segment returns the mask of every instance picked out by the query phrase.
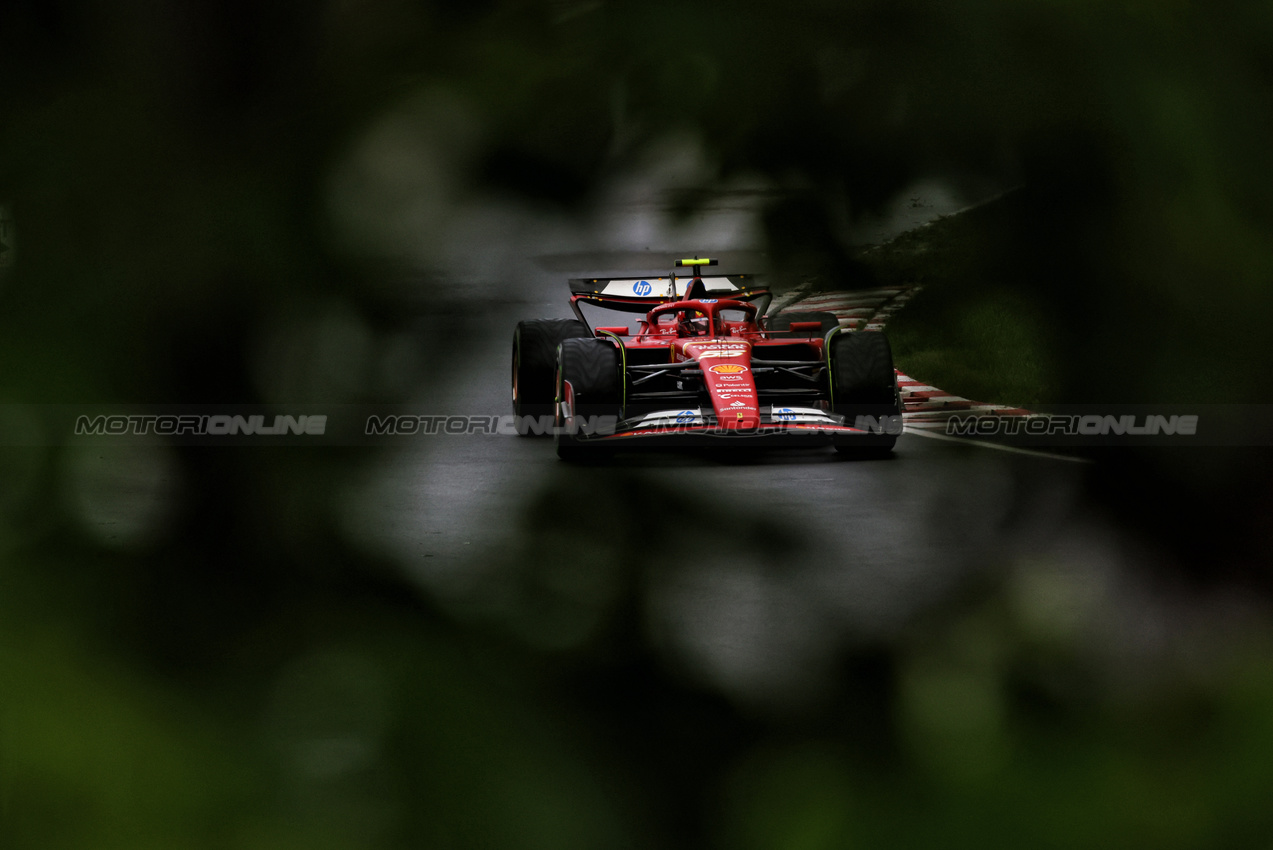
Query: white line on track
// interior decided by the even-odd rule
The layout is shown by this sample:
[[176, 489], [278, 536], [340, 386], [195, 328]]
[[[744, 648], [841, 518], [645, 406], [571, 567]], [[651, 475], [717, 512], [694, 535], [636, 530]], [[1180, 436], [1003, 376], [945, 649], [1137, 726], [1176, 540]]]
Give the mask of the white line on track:
[[1087, 464], [1094, 463], [1091, 459], [1051, 453], [998, 444], [982, 441], [966, 439], [905, 426], [903, 433], [929, 438], [966, 444], [986, 448], [1048, 459]]

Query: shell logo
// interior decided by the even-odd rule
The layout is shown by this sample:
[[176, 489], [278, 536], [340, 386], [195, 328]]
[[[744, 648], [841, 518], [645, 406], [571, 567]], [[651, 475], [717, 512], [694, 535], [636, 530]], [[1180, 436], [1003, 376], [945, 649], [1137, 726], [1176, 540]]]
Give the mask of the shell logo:
[[710, 367], [710, 371], [717, 374], [735, 374], [748, 371], [748, 368], [739, 364], [728, 363], [717, 365]]

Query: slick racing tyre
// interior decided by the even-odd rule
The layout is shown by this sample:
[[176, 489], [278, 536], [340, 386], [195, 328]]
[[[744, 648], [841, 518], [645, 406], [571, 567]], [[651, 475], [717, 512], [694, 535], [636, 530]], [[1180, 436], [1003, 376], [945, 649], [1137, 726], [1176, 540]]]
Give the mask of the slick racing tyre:
[[821, 328], [819, 335], [824, 337], [830, 331], [840, 326], [837, 317], [829, 312], [781, 312], [769, 318], [769, 330], [776, 332], [789, 331], [792, 323], [797, 322], [821, 322]]
[[889, 343], [883, 332], [864, 332], [839, 333], [830, 339], [829, 358], [830, 393], [834, 412], [845, 417], [845, 424], [869, 431], [866, 435], [854, 434], [837, 437], [834, 443], [838, 452], [854, 452], [864, 449], [866, 454], [885, 454], [892, 450], [901, 431], [901, 401]]
[[592, 335], [582, 322], [572, 319], [540, 319], [519, 322], [514, 332], [512, 358], [512, 397], [517, 433], [521, 435], [550, 433], [555, 392], [554, 381], [558, 345], [565, 339], [588, 338]]
[[578, 459], [598, 454], [598, 446], [589, 439], [613, 432], [620, 413], [622, 380], [619, 353], [613, 344], [604, 339], [564, 339], [558, 349], [554, 430], [557, 454], [562, 459]]

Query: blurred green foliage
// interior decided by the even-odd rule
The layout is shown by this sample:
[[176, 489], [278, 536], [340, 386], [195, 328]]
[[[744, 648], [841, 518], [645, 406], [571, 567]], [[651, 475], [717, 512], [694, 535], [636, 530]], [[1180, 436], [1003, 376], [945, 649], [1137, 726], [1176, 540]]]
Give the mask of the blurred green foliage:
[[[969, 235], [996, 286], [959, 294], [960, 309], [1045, 314], [1049, 332], [1034, 338], [1050, 391], [1067, 400], [1231, 400], [1267, 390], [1273, 184], [1268, 93], [1273, 87], [1273, 6], [1263, 2], [805, 2], [801, 3], [539, 2], [51, 2], [7, 3], [0, 17], [0, 202], [14, 218], [18, 260], [0, 276], [0, 399], [21, 403], [277, 401], [287, 390], [253, 372], [261, 339], [297, 316], [326, 315], [342, 335], [374, 345], [402, 331], [403, 311], [359, 258], [339, 249], [326, 206], [333, 171], [372, 122], [423, 90], [445, 89], [477, 115], [460, 183], [575, 210], [604, 179], [674, 129], [699, 135], [722, 179], [758, 172], [790, 192], [768, 215], [775, 256], [807, 259], [826, 274], [861, 275], [838, 222], [881, 205], [915, 176], [972, 174], [1029, 187], [1032, 213]], [[643, 622], [640, 564], [620, 558], [606, 586], [530, 557], [504, 566], [534, 593], [567, 586], [560, 605], [600, 606], [582, 647], [564, 651], [438, 608], [395, 571], [344, 542], [330, 497], [366, 459], [360, 452], [180, 451], [172, 462], [192, 498], [158, 540], [111, 542], [79, 530], [65, 496], [65, 451], [0, 447], [0, 845], [6, 848], [199, 847], [507, 847], [1266, 846], [1273, 729], [1272, 652], [1260, 624], [1225, 663], [1121, 687], [1087, 630], [1036, 633], [1030, 610], [1011, 612], [1011, 568], [973, 599], [954, 599], [885, 645], [855, 650], [826, 704], [770, 715], [660, 661]], [[1203, 562], [1199, 574], [1235, 574], [1267, 592], [1267, 478], [1245, 457], [1207, 486], [1250, 505], [1226, 536], [1263, 530], [1235, 570]], [[393, 394], [359, 374], [309, 385], [312, 401], [384, 400]], [[1104, 473], [1153, 505], [1163, 468], [1131, 460]], [[1224, 499], [1180, 527], [1199, 560], [1212, 553]], [[527, 540], [574, 541], [579, 533], [548, 512], [528, 526]], [[41, 426], [9, 410], [0, 425], [9, 438]], [[582, 542], [613, 559], [613, 538], [590, 528]]]

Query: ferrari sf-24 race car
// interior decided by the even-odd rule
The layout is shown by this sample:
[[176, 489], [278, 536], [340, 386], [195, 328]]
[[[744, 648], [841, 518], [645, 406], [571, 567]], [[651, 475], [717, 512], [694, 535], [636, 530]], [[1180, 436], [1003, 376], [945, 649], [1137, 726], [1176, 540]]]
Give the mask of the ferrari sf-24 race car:
[[[831, 444], [840, 452], [882, 453], [891, 451], [902, 429], [901, 402], [889, 344], [883, 333], [844, 330], [830, 312], [765, 314], [773, 295], [750, 275], [702, 276], [702, 267], [718, 264], [715, 259], [678, 259], [675, 266], [693, 268], [692, 275], [636, 278], [572, 279], [570, 305], [577, 318], [520, 321], [514, 333], [512, 355], [512, 398], [519, 434], [553, 433], [560, 458], [579, 458], [622, 447], [650, 445], [746, 445], [813, 446]], [[580, 307], [585, 304], [620, 312], [645, 313], [634, 332], [627, 326], [589, 326]]]

